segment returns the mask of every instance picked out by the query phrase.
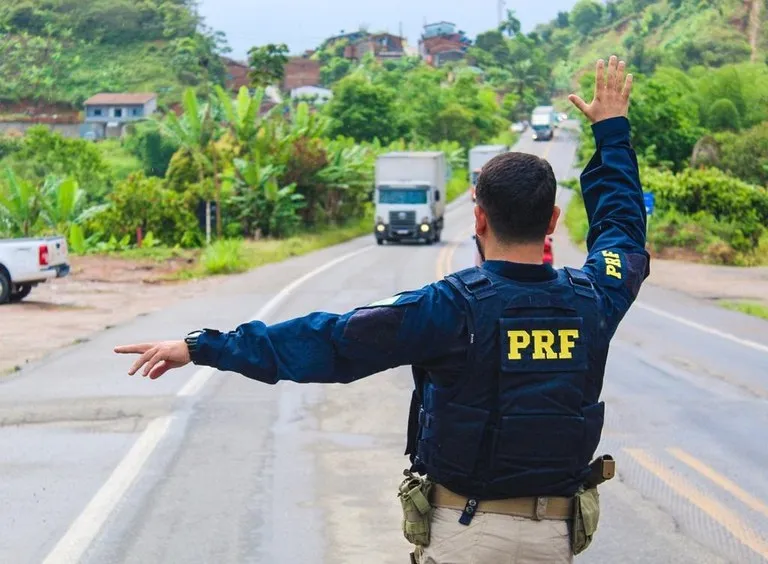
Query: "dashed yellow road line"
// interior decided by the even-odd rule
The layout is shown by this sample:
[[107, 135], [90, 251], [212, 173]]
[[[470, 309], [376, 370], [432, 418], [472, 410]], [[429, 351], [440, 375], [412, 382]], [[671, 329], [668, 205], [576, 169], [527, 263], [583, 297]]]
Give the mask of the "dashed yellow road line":
[[741, 488], [730, 480], [691, 455], [678, 448], [668, 448], [667, 451], [673, 456], [697, 472], [704, 476], [754, 510], [768, 517], [768, 506]]
[[768, 543], [734, 513], [722, 504], [706, 495], [691, 485], [679, 475], [669, 470], [662, 464], [642, 449], [632, 449], [627, 448], [622, 449], [633, 458], [636, 462], [663, 482], [676, 493], [692, 503], [724, 528], [736, 539], [762, 557], [768, 559]]
[[438, 256], [436, 267], [436, 277], [438, 280], [443, 278], [452, 272], [452, 265], [454, 256], [456, 251], [463, 241], [471, 235], [474, 229], [473, 227], [462, 232], [457, 238], [457, 240], [453, 241], [442, 248]]

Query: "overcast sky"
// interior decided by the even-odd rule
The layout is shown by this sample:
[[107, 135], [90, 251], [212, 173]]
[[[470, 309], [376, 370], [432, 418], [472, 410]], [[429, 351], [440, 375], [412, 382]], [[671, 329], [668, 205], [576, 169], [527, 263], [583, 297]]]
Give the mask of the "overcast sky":
[[[353, 31], [365, 23], [370, 31], [382, 30], [397, 34], [401, 24], [403, 33], [414, 47], [425, 21], [451, 21], [472, 37], [497, 25], [498, 0], [276, 0], [269, 2], [265, 0], [199, 0], [201, 12], [209, 26], [226, 33], [235, 58], [244, 58], [250, 47], [270, 43], [286, 43], [295, 55], [315, 47], [327, 37], [337, 34], [342, 30]], [[537, 24], [551, 20], [560, 11], [570, 9], [578, 0], [506, 0], [506, 8], [514, 9], [522, 22], [524, 31], [528, 31]]]

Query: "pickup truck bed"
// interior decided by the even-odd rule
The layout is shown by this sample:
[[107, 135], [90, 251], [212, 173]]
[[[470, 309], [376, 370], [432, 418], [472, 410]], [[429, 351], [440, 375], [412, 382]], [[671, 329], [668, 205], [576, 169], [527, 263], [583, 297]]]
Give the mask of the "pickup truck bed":
[[50, 279], [66, 276], [70, 271], [66, 241], [63, 237], [50, 237], [48, 238], [10, 239], [0, 239], [0, 304], [19, 301], [25, 298], [30, 292], [33, 287]]

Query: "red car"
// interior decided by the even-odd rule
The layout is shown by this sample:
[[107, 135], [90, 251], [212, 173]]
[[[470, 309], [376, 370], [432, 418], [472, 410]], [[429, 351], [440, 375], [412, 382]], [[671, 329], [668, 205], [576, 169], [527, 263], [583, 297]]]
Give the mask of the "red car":
[[552, 265], [554, 261], [553, 254], [552, 243], [553, 245], [553, 240], [551, 236], [547, 236], [545, 240], [543, 258], [543, 263]]

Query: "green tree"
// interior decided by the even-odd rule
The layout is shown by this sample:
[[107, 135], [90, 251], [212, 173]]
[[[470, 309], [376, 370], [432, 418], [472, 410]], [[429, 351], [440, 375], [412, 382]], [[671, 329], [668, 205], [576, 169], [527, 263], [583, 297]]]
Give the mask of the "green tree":
[[603, 9], [602, 5], [594, 0], [580, 0], [573, 8], [570, 15], [570, 23], [584, 36], [588, 35], [596, 29], [601, 23], [603, 13]]
[[708, 111], [708, 124], [710, 128], [715, 131], [724, 131], [728, 130], [739, 131], [741, 122], [738, 110], [733, 102], [728, 99], [721, 99], [715, 101], [710, 107]]
[[736, 134], [728, 132], [717, 134], [716, 139], [719, 149], [719, 157], [717, 167], [747, 182], [768, 187], [768, 121]]
[[506, 13], [506, 17], [499, 27], [499, 31], [507, 33], [509, 37], [513, 37], [519, 34], [521, 30], [521, 24], [520, 20], [516, 16], [515, 11], [508, 9]]
[[633, 103], [630, 108], [630, 119], [633, 125], [633, 144], [640, 153], [648, 153], [660, 161], [669, 162], [678, 170], [682, 169], [689, 158], [696, 141], [701, 137], [703, 130], [698, 124], [698, 113], [696, 104], [692, 99], [682, 96], [679, 87], [660, 80], [650, 79], [641, 83], [633, 96]]
[[73, 177], [81, 188], [86, 190], [91, 200], [97, 200], [107, 193], [110, 186], [109, 169], [97, 147], [87, 140], [66, 138], [49, 130], [46, 126], [36, 126], [29, 129], [23, 139], [20, 150], [14, 153], [10, 162], [15, 170], [30, 178], [35, 178], [40, 181], [51, 175], [59, 177]]
[[401, 129], [395, 107], [395, 92], [386, 87], [374, 84], [362, 75], [356, 74], [343, 78], [334, 89], [334, 96], [327, 106], [328, 114], [333, 120], [330, 134], [348, 136], [360, 141], [371, 141], [378, 139], [385, 144], [400, 136]]
[[281, 83], [284, 76], [285, 66], [288, 61], [288, 47], [284, 44], [268, 44], [264, 46], [251, 48], [248, 54], [248, 58], [250, 70], [249, 75], [251, 86], [255, 88], [261, 88]]
[[126, 147], [142, 162], [145, 174], [161, 178], [165, 176], [173, 156], [179, 150], [179, 145], [165, 133], [157, 122], [151, 121], [146, 123], [138, 125], [134, 134], [130, 136], [126, 142]]

